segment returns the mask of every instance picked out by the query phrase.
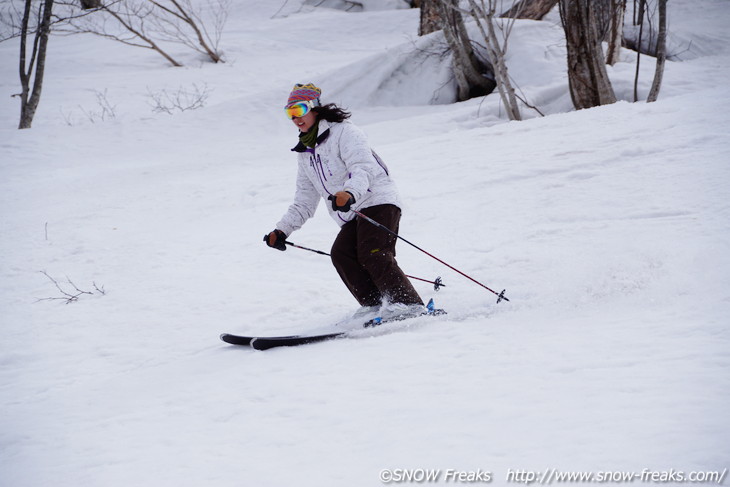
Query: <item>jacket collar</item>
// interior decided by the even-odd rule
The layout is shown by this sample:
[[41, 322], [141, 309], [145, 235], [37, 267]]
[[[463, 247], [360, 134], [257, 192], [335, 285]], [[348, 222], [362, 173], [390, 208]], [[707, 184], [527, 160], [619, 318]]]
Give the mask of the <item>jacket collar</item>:
[[[317, 138], [316, 145], [320, 145], [322, 143], [326, 140], [330, 133], [330, 123], [325, 120], [320, 120], [318, 126], [318, 134]], [[297, 145], [290, 150], [301, 153], [311, 150], [300, 141], [299, 141]]]

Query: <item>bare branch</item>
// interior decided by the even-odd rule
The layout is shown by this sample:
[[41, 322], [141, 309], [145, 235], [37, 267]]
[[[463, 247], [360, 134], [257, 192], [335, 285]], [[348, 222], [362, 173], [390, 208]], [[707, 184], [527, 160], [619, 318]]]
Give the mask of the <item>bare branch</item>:
[[[102, 92], [95, 90], [95, 96], [99, 110], [87, 110], [83, 107], [79, 105], [79, 109], [91, 123], [95, 123], [98, 121], [112, 120], [116, 118], [116, 105], [112, 105], [107, 96], [107, 91], [106, 89]], [[65, 116], [68, 125], [73, 125], [69, 116]]]
[[164, 113], [171, 114], [176, 111], [182, 112], [202, 108], [205, 104], [209, 95], [209, 90], [206, 84], [200, 87], [196, 84], [192, 84], [192, 90], [187, 90], [180, 86], [177, 91], [171, 93], [166, 90], [155, 92], [148, 91], [148, 95], [152, 101], [152, 110], [156, 113]]
[[215, 63], [224, 62], [218, 49], [218, 45], [223, 27], [227, 20], [228, 10], [230, 0], [217, 0], [217, 5], [212, 5], [211, 1], [207, 2], [214, 13], [214, 37], [211, 37], [199, 12], [194, 9], [189, 0], [169, 0], [174, 8], [169, 7], [155, 0], [148, 0], [166, 15], [153, 15], [153, 21], [158, 28], [160, 34], [169, 41], [181, 43], [207, 56]]
[[[86, 295], [92, 295], [96, 293], [95, 292], [82, 290], [66, 275], [66, 283], [70, 285], [74, 290], [67, 290], [63, 288], [59, 282], [45, 271], [39, 271], [50, 280], [61, 294], [61, 296], [42, 298], [37, 299], [37, 302], [42, 301], [61, 300], [68, 304], [78, 301], [81, 296]], [[106, 294], [103, 285], [100, 289], [94, 282], [93, 285], [96, 292], [102, 295]]]
[[[69, 34], [88, 33], [120, 42], [127, 45], [149, 49], [158, 53], [174, 66], [178, 67], [182, 65], [158, 45], [152, 34], [148, 33], [146, 18], [152, 14], [154, 7], [131, 0], [114, 0], [89, 13], [69, 19], [65, 27], [59, 31]], [[114, 20], [113, 25], [108, 22], [110, 18]]]

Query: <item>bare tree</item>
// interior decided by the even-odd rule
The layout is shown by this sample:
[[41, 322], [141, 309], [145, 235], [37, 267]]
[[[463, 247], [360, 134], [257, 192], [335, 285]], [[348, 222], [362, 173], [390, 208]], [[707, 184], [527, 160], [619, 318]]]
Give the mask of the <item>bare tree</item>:
[[654, 79], [646, 102], [653, 102], [657, 100], [663, 77], [664, 68], [666, 57], [667, 17], [666, 8], [667, 0], [658, 0], [659, 30], [657, 41], [657, 51], [656, 55], [657, 59]]
[[[181, 44], [203, 54], [216, 63], [223, 61], [219, 47], [222, 31], [227, 19], [230, 0], [210, 0], [208, 4], [212, 23], [210, 30], [200, 14], [189, 0], [169, 0], [168, 4], [155, 0], [112, 0], [98, 8], [96, 14], [87, 16], [71, 23], [71, 27], [65, 32], [76, 33], [90, 33], [117, 41], [129, 45], [153, 50], [162, 56], [175, 67], [183, 65], [162, 47], [161, 40]], [[109, 17], [115, 21], [109, 23]]]
[[[457, 99], [463, 100], [478, 96], [484, 96], [497, 89], [508, 116], [511, 120], [520, 120], [521, 116], [517, 97], [505, 62], [508, 39], [514, 23], [514, 18], [498, 24], [495, 18], [498, 0], [468, 0], [468, 8], [462, 8], [457, 0], [421, 0], [421, 24], [419, 30], [419, 35], [431, 28], [442, 29], [452, 55], [453, 72], [458, 86]], [[486, 59], [479, 57], [474, 48], [463, 21], [462, 14], [471, 16], [483, 36]], [[531, 0], [523, 2], [525, 9], [530, 2], [545, 2], [545, 0]], [[559, 0], [550, 0], [554, 4]], [[520, 13], [514, 9], [515, 14]]]
[[[154, 6], [148, 2], [136, 1], [115, 1], [100, 7], [97, 12], [101, 14], [107, 14], [117, 22], [111, 26], [106, 16], [96, 14], [83, 17], [70, 22], [70, 26], [62, 31], [69, 33], [89, 33], [117, 41], [127, 45], [149, 49], [158, 53], [174, 66], [178, 67], [183, 66], [162, 48], [155, 40], [150, 32], [148, 18], [154, 11]], [[117, 25], [121, 26], [123, 30], [116, 29]]]
[[608, 46], [606, 56], [606, 63], [613, 66], [620, 59], [620, 51], [623, 40], [623, 26], [626, 8], [626, 0], [610, 0], [609, 7], [609, 18], [607, 22], [606, 34], [604, 38], [607, 42]]
[[[21, 86], [20, 100], [21, 104], [21, 111], [19, 129], [30, 128], [39, 103], [42, 90], [48, 41], [50, 33], [52, 12], [54, 0], [43, 0], [38, 7], [37, 14], [32, 12], [33, 0], [25, 0], [20, 29], [20, 44], [19, 71]], [[30, 59], [28, 59], [28, 41], [30, 35], [34, 36], [30, 53]]]
[[[644, 16], [646, 9], [646, 0], [639, 0], [638, 7], [638, 20], [639, 30], [637, 54], [636, 71], [634, 82], [634, 102], [638, 102], [638, 83], [642, 46], [642, 41], [644, 22]], [[634, 6], [634, 11], [635, 24], [637, 19], [636, 4], [636, 0]]]
[[595, 28], [598, 33], [599, 38], [607, 43], [607, 51], [605, 59], [607, 64], [614, 65], [619, 59], [623, 38], [623, 26], [626, 7], [626, 0], [592, 0], [590, 3], [595, 19]]
[[505, 59], [509, 36], [514, 23], [514, 19], [509, 20], [502, 26], [503, 38], [501, 43], [496, 34], [497, 28], [495, 24], [496, 0], [481, 1], [481, 5], [477, 4], [476, 0], [468, 0], [471, 8], [471, 14], [482, 33], [491, 63], [496, 68], [494, 72], [495, 82], [503, 105], [510, 120], [522, 120], [514, 88], [510, 79]]
[[[634, 83], [634, 101], [639, 101], [638, 89], [641, 55], [646, 54], [656, 57], [655, 75], [647, 102], [656, 101], [662, 81], [665, 62], [668, 55], [666, 48], [667, 27], [666, 22], [666, 0], [657, 0], [657, 2], [651, 2], [647, 0], [634, 0], [634, 25], [638, 25], [638, 35], [631, 39], [627, 39], [628, 46], [635, 49], [637, 53], [636, 68]], [[653, 18], [656, 14], [658, 18], [658, 32], [654, 31]], [[645, 26], [648, 30], [647, 39], [644, 38]]]
[[483, 96], [492, 92], [496, 86], [493, 69], [489, 62], [478, 55], [473, 46], [463, 20], [462, 11], [459, 7], [459, 0], [421, 0], [421, 19], [419, 27], [419, 35], [425, 35], [438, 30], [442, 30], [452, 56], [452, 67], [457, 86], [457, 100], [462, 101], [478, 96]]
[[212, 7], [214, 28], [212, 34], [208, 30], [200, 14], [191, 4], [190, 0], [169, 0], [172, 8], [154, 0], [149, 1], [158, 8], [166, 15], [153, 15], [153, 21], [158, 27], [160, 34], [167, 40], [180, 43], [209, 57], [214, 63], [223, 62], [219, 48], [221, 34], [227, 18], [229, 0], [217, 0], [215, 7], [209, 2]]
[[595, 4], [590, 0], [560, 0], [560, 15], [566, 38], [567, 57], [569, 84], [572, 101], [576, 109], [588, 108], [616, 102], [616, 98], [605, 67], [605, 60], [601, 43], [603, 38], [600, 31], [595, 11]]
[[[30, 128], [40, 101], [43, 85], [48, 44], [51, 32], [70, 20], [70, 15], [59, 15], [54, 12], [54, 7], [65, 7], [70, 5], [71, 0], [19, 0], [18, 2], [8, 1], [0, 11], [0, 42], [12, 39], [19, 38], [20, 42], [19, 65], [19, 73], [21, 92], [15, 96], [19, 97], [21, 104], [19, 129]], [[23, 6], [20, 10], [17, 6], [18, 3]]]

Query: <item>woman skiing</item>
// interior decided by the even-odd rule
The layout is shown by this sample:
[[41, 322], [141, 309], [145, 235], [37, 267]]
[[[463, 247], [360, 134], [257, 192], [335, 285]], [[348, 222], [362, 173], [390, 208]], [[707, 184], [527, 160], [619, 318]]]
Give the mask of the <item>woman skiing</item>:
[[331, 248], [332, 262], [343, 282], [362, 307], [360, 315], [386, 306], [385, 312], [392, 316], [423, 311], [423, 302], [397, 263], [395, 257], [396, 236], [356, 216], [350, 209], [359, 211], [397, 234], [401, 215], [399, 194], [386, 166], [370, 147], [364, 133], [348, 120], [350, 114], [334, 104], [320, 105], [321, 90], [311, 83], [294, 85], [285, 107], [286, 113], [299, 131], [299, 142], [292, 150], [298, 154], [298, 168], [294, 201], [272, 231], [263, 238], [268, 246], [286, 251], [285, 239], [313, 216], [321, 198], [325, 200], [329, 213], [341, 228]]

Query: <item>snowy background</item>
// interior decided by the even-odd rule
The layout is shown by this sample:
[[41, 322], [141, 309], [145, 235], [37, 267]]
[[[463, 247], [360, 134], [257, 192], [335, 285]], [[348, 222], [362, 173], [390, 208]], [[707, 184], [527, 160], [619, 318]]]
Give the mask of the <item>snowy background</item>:
[[[357, 13], [280, 1], [235, 0], [222, 39], [227, 63], [214, 65], [179, 47], [169, 48], [187, 67], [170, 68], [158, 54], [90, 36], [52, 37], [42, 98], [32, 129], [18, 131], [17, 40], [0, 46], [0, 486], [378, 486], [381, 468], [491, 470], [494, 485], [505, 485], [508, 470], [722, 470], [730, 465], [730, 136], [730, 3], [725, 0], [672, 0], [669, 4], [670, 46], [680, 59], [668, 62], [658, 103], [632, 103], [635, 54], [624, 50], [621, 62], [608, 69], [619, 103], [590, 110], [571, 111], [562, 31], [554, 12], [543, 22], [518, 21], [510, 41], [509, 67], [524, 96], [549, 117], [524, 109], [524, 122], [507, 122], [496, 95], [451, 105], [448, 61], [430, 53], [438, 37], [417, 38], [418, 9], [392, 9], [393, 2], [372, 2], [376, 8]], [[219, 333], [274, 335], [308, 331], [342, 319], [357, 308], [325, 257], [295, 249], [275, 252], [260, 242], [289, 205], [294, 189], [296, 132], [281, 110], [294, 82], [314, 82], [324, 89], [323, 100], [347, 106], [397, 180], [405, 203], [401, 235], [512, 299], [496, 305], [494, 296], [402, 242], [397, 256], [406, 273], [426, 278], [442, 276], [447, 287], [436, 293], [429, 284], [415, 283], [424, 298], [434, 297], [449, 315], [381, 329], [360, 338], [263, 352], [225, 345]], [[209, 93], [205, 108], [172, 115], [153, 113], [149, 94], [193, 89]], [[291, 241], [327, 251], [338, 229], [322, 209]], [[66, 306], [45, 272], [69, 290], [67, 280], [92, 293]], [[642, 57], [639, 93], [645, 99], [653, 76], [654, 60]], [[101, 118], [100, 94], [115, 110]]]

